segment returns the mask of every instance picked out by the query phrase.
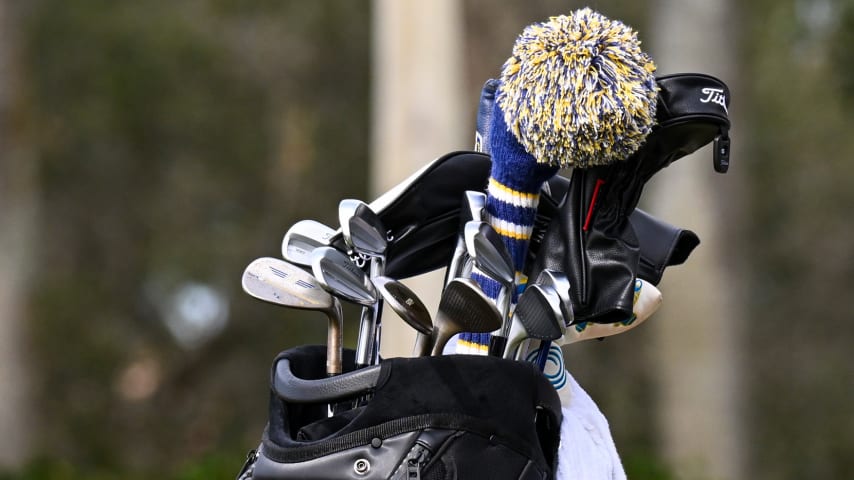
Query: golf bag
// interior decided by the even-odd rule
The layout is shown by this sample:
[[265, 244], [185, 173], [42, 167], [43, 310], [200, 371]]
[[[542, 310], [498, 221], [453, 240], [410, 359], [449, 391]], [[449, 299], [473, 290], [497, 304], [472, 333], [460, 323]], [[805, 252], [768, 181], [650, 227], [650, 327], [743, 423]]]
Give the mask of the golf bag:
[[[539, 480], [553, 478], [561, 423], [560, 400], [549, 382], [532, 364], [481, 356], [455, 356], [387, 359], [377, 366], [354, 370], [354, 352], [345, 349], [344, 359], [346, 374], [327, 378], [325, 371], [325, 346], [301, 346], [281, 353], [275, 360], [272, 371], [269, 419], [259, 448], [251, 453], [238, 480], [304, 479], [471, 479], [475, 478]], [[329, 411], [342, 411], [329, 417]]]

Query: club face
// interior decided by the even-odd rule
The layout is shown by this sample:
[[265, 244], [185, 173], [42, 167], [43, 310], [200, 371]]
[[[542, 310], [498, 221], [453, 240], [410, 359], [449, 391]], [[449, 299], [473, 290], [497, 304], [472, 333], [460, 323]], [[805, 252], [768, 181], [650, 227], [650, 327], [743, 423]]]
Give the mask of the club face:
[[565, 273], [554, 270], [546, 269], [539, 274], [535, 284], [542, 285], [553, 289], [561, 301], [560, 308], [564, 321], [564, 325], [571, 325], [574, 321], [574, 314], [572, 308], [569, 292], [571, 285], [569, 280]]
[[334, 229], [314, 220], [302, 220], [292, 225], [285, 235], [282, 242], [282, 255], [284, 259], [292, 263], [303, 266], [310, 266], [310, 256], [312, 251], [316, 248], [329, 245], [332, 238], [336, 233]]
[[512, 285], [515, 279], [515, 273], [511, 256], [506, 246], [498, 233], [486, 222], [471, 221], [465, 224], [464, 232], [467, 248], [477, 267], [489, 276], [504, 285]]
[[302, 309], [332, 311], [336, 302], [328, 292], [324, 290], [314, 277], [297, 266], [279, 259], [264, 257], [255, 260], [248, 265], [244, 271], [242, 278], [242, 285], [245, 292], [254, 297], [269, 302], [288, 307]]
[[316, 248], [311, 255], [311, 263], [312, 271], [318, 282], [323, 288], [334, 295], [353, 303], [365, 306], [374, 305], [378, 299], [376, 290], [364, 272], [352, 262], [348, 256], [334, 248], [329, 246]]
[[477, 333], [488, 333], [500, 329], [502, 322], [501, 315], [493, 301], [485, 295], [476, 282], [470, 279], [459, 278], [451, 281], [445, 289], [440, 300], [435, 328], [439, 328], [439, 321], [445, 323], [444, 328], [455, 333], [463, 331]]
[[343, 238], [348, 247], [360, 253], [370, 256], [383, 256], [387, 247], [386, 231], [378, 215], [365, 203], [359, 200], [351, 199], [344, 199], [339, 204], [339, 219]]
[[561, 301], [554, 289], [536, 284], [528, 286], [519, 298], [514, 315], [524, 327], [528, 337], [540, 340], [554, 340], [561, 337], [566, 330], [560, 306]]
[[377, 214], [365, 203], [361, 203], [356, 208], [353, 214], [349, 219], [349, 243], [355, 251], [373, 257], [384, 257], [388, 244], [385, 227]]
[[373, 283], [388, 306], [409, 325], [418, 332], [425, 335], [429, 335], [432, 331], [433, 327], [431, 316], [427, 308], [414, 292], [401, 282], [389, 277], [380, 276], [373, 279]]

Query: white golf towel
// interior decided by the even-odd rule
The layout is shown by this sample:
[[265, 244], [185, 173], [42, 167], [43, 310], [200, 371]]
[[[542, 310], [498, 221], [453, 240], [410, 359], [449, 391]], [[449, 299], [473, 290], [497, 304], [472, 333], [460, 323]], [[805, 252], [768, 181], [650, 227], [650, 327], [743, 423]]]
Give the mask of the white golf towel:
[[563, 419], [561, 425], [561, 442], [558, 453], [557, 480], [625, 480], [626, 476], [614, 443], [607, 420], [590, 397], [578, 384], [572, 376], [567, 373], [567, 385], [571, 401], [562, 407]]

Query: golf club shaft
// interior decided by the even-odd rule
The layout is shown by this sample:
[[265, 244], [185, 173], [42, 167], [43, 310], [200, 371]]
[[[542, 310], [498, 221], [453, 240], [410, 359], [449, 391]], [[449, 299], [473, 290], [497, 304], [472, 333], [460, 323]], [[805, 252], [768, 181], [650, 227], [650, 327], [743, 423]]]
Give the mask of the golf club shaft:
[[343, 372], [342, 350], [343, 340], [342, 322], [343, 314], [340, 302], [334, 301], [334, 312], [329, 316], [327, 342], [327, 362], [326, 360], [327, 375], [332, 376], [340, 374]]
[[[373, 343], [371, 353], [371, 365], [378, 365], [380, 352], [382, 327], [381, 320], [382, 320], [383, 300], [381, 296], [377, 296], [377, 301], [372, 310], [373, 317], [371, 327], [371, 334], [373, 339]], [[372, 257], [370, 265], [370, 277], [375, 278], [384, 274], [384, 257]]]

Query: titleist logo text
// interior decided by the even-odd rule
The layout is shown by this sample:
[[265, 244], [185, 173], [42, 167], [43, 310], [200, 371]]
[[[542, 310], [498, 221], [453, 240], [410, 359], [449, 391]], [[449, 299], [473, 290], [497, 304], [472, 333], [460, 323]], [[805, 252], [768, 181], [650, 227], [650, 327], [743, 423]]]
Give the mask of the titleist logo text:
[[724, 110], [728, 114], [726, 103], [726, 97], [723, 89], [714, 88], [706, 87], [701, 90], [706, 97], [700, 100], [703, 103], [714, 103], [720, 105]]

